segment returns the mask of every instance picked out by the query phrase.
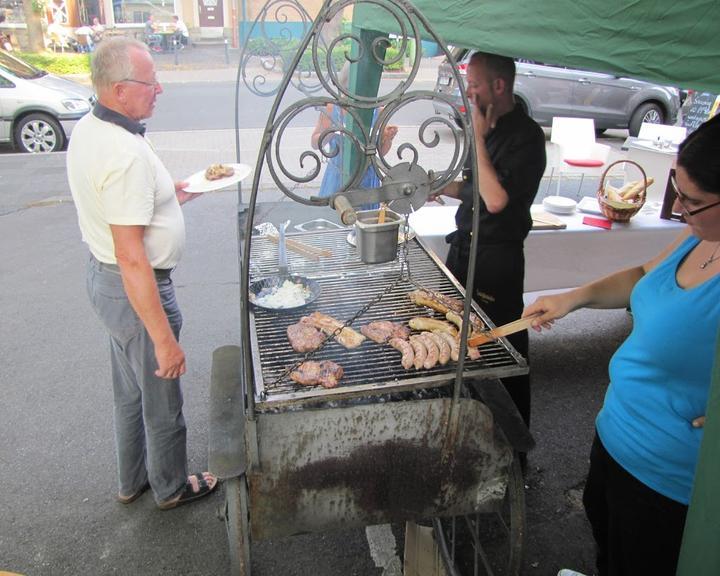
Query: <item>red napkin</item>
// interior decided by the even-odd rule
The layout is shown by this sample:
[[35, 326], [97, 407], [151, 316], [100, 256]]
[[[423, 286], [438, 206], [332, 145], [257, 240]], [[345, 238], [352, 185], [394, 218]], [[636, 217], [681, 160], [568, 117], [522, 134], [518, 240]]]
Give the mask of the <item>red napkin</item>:
[[612, 221], [608, 220], [609, 219], [588, 216], [584, 216], [582, 223], [586, 225], [598, 227], [606, 229], [612, 229]]

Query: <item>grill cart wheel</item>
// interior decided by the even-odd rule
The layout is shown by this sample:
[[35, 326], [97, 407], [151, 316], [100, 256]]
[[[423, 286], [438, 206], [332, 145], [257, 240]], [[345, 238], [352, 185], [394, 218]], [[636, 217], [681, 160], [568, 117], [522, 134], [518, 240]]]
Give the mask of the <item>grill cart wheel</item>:
[[525, 517], [525, 505], [524, 482], [517, 453], [510, 468], [505, 497], [496, 510], [448, 518], [437, 518], [433, 520], [434, 533], [448, 576], [468, 576], [472, 575], [493, 576], [517, 576], [521, 571], [526, 522]]
[[227, 479], [225, 483], [226, 498], [225, 503], [225, 520], [228, 537], [231, 568], [230, 575], [235, 576], [251, 576], [250, 555], [248, 497], [246, 475], [238, 477]]

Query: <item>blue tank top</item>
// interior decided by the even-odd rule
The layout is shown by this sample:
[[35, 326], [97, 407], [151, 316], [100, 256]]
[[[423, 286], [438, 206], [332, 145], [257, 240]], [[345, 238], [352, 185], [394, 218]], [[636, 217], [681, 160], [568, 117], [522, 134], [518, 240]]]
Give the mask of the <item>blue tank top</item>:
[[614, 355], [609, 365], [610, 385], [596, 423], [598, 434], [608, 452], [622, 467], [647, 486], [671, 499], [685, 504], [689, 502], [703, 429], [692, 428], [692, 420], [705, 414], [710, 385], [716, 339], [720, 322], [720, 274], [693, 288], [681, 289], [676, 280], [678, 265], [699, 240], [691, 235], [669, 256], [636, 284], [631, 295], [634, 324], [631, 334]]

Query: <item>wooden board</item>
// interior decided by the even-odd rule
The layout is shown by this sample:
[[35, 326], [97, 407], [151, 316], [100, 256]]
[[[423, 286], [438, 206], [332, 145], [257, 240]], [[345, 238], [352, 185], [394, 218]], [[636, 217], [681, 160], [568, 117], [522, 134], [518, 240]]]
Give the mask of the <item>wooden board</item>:
[[565, 229], [568, 225], [555, 215], [554, 215], [544, 211], [539, 211], [537, 212], [532, 212], [533, 223], [532, 228], [534, 230], [544, 230]]

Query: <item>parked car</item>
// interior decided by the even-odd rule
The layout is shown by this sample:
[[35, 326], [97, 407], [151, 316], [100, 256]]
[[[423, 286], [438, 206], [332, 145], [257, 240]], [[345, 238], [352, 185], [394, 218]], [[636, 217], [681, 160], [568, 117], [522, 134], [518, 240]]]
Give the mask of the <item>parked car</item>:
[[[517, 101], [533, 119], [543, 126], [551, 126], [553, 116], [592, 118], [598, 133], [611, 128], [628, 129], [631, 136], [637, 136], [642, 122], [668, 124], [675, 124], [681, 101], [678, 89], [614, 75], [543, 64], [526, 60], [516, 60], [515, 96]], [[462, 98], [458, 87], [455, 83], [450, 64], [446, 59], [438, 68], [436, 91], [450, 96], [462, 112]], [[472, 51], [456, 47], [453, 52], [460, 76], [464, 79]], [[450, 108], [441, 103], [434, 106], [437, 114], [450, 114]]]
[[4, 51], [0, 51], [0, 142], [11, 142], [16, 149], [25, 152], [49, 152], [63, 150], [76, 122], [90, 110], [95, 100], [94, 92], [84, 85], [53, 75], [39, 69]]

